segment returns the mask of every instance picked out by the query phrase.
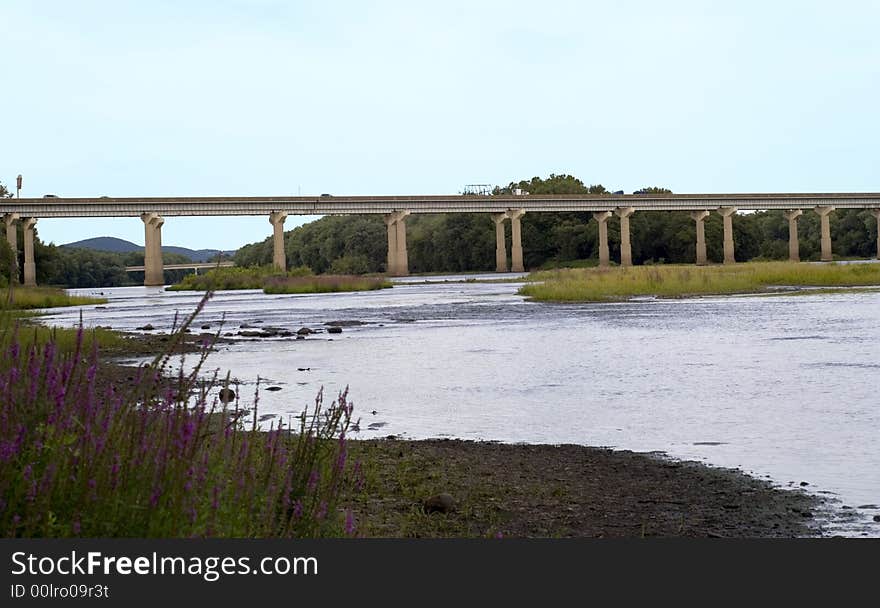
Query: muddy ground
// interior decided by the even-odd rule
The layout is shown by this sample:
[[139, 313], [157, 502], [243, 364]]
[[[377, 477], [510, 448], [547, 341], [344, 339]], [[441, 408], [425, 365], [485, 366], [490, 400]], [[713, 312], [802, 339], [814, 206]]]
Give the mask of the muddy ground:
[[[675, 461], [656, 455], [570, 445], [520, 445], [452, 440], [375, 440], [355, 442], [353, 451], [367, 463], [367, 496], [355, 509], [365, 535], [396, 537], [494, 536], [515, 537], [777, 537], [813, 536], [821, 533], [813, 514], [823, 500], [799, 490], [784, 490], [736, 471], [708, 467], [699, 463]], [[422, 502], [443, 492], [456, 499], [452, 512], [426, 513]]]

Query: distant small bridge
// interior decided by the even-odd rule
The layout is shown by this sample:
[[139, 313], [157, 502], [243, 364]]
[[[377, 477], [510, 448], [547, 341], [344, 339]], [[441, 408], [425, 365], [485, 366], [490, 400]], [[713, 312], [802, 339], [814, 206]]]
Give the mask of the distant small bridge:
[[[165, 264], [163, 267], [164, 270], [194, 270], [197, 275], [200, 269], [201, 270], [217, 268], [226, 268], [235, 266], [234, 261], [223, 261], [225, 262], [213, 263], [195, 263], [173, 264]], [[125, 268], [125, 272], [145, 272], [145, 268], [144, 264], [139, 266], [129, 266]]]

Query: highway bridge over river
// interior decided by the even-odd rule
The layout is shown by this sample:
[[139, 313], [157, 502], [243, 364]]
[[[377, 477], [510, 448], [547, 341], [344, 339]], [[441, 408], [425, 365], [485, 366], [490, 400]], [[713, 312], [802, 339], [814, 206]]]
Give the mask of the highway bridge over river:
[[496, 268], [500, 273], [508, 270], [504, 221], [511, 221], [511, 271], [524, 271], [520, 222], [525, 213], [570, 211], [591, 212], [599, 225], [599, 265], [610, 264], [607, 221], [613, 214], [620, 218], [620, 265], [632, 264], [629, 219], [636, 212], [688, 211], [696, 224], [696, 264], [707, 264], [704, 221], [713, 211], [723, 216], [724, 263], [734, 263], [733, 217], [738, 210], [783, 210], [789, 222], [789, 257], [799, 261], [797, 219], [805, 210], [817, 213], [821, 220], [821, 260], [832, 260], [829, 214], [836, 209], [871, 209], [880, 226], [880, 193], [754, 193], [749, 194], [513, 195], [320, 196], [234, 197], [61, 198], [56, 197], [0, 199], [0, 215], [3, 219], [9, 244], [17, 251], [17, 223], [21, 223], [24, 236], [24, 283], [32, 286], [37, 281], [33, 250], [34, 226], [38, 218], [117, 217], [140, 217], [145, 227], [145, 285], [164, 284], [161, 245], [161, 229], [166, 217], [207, 216], [266, 215], [273, 228], [273, 262], [281, 271], [286, 268], [283, 234], [283, 223], [288, 215], [341, 215], [382, 214], [387, 227], [387, 274], [394, 276], [408, 275], [406, 236], [406, 216], [419, 213], [489, 213], [496, 224]]

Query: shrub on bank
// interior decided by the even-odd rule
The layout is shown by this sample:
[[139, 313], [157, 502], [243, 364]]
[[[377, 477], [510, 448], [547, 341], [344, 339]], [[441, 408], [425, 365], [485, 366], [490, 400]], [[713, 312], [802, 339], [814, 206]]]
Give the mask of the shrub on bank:
[[[257, 428], [257, 396], [246, 425], [242, 421], [247, 412], [239, 404], [219, 405], [213, 396], [218, 383], [201, 384], [197, 379], [209, 349], [205, 348], [191, 374], [166, 378], [169, 356], [163, 356], [138, 370], [136, 380], [126, 387], [103, 378], [96, 340], [90, 353], [85, 350], [88, 333], [80, 329], [69, 349], [52, 341], [23, 343], [17, 324], [8, 315], [0, 319], [0, 521], [0, 534], [7, 537], [306, 537], [354, 533], [353, 522], [338, 512], [338, 498], [358, 469], [348, 462], [346, 436], [353, 410], [344, 392], [327, 407], [320, 391], [313, 406], [299, 417], [294, 431], [280, 424], [263, 433]], [[179, 342], [193, 315], [173, 338], [169, 352]]]

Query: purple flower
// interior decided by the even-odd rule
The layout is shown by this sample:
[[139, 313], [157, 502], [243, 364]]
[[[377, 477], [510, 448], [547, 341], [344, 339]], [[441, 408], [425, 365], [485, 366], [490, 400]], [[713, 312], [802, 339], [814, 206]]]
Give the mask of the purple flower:
[[13, 459], [17, 455], [19, 446], [17, 441], [5, 440], [0, 442], [0, 462], [7, 462]]
[[345, 527], [345, 534], [349, 536], [353, 536], [356, 530], [356, 526], [352, 510], [347, 508], [346, 512]]

